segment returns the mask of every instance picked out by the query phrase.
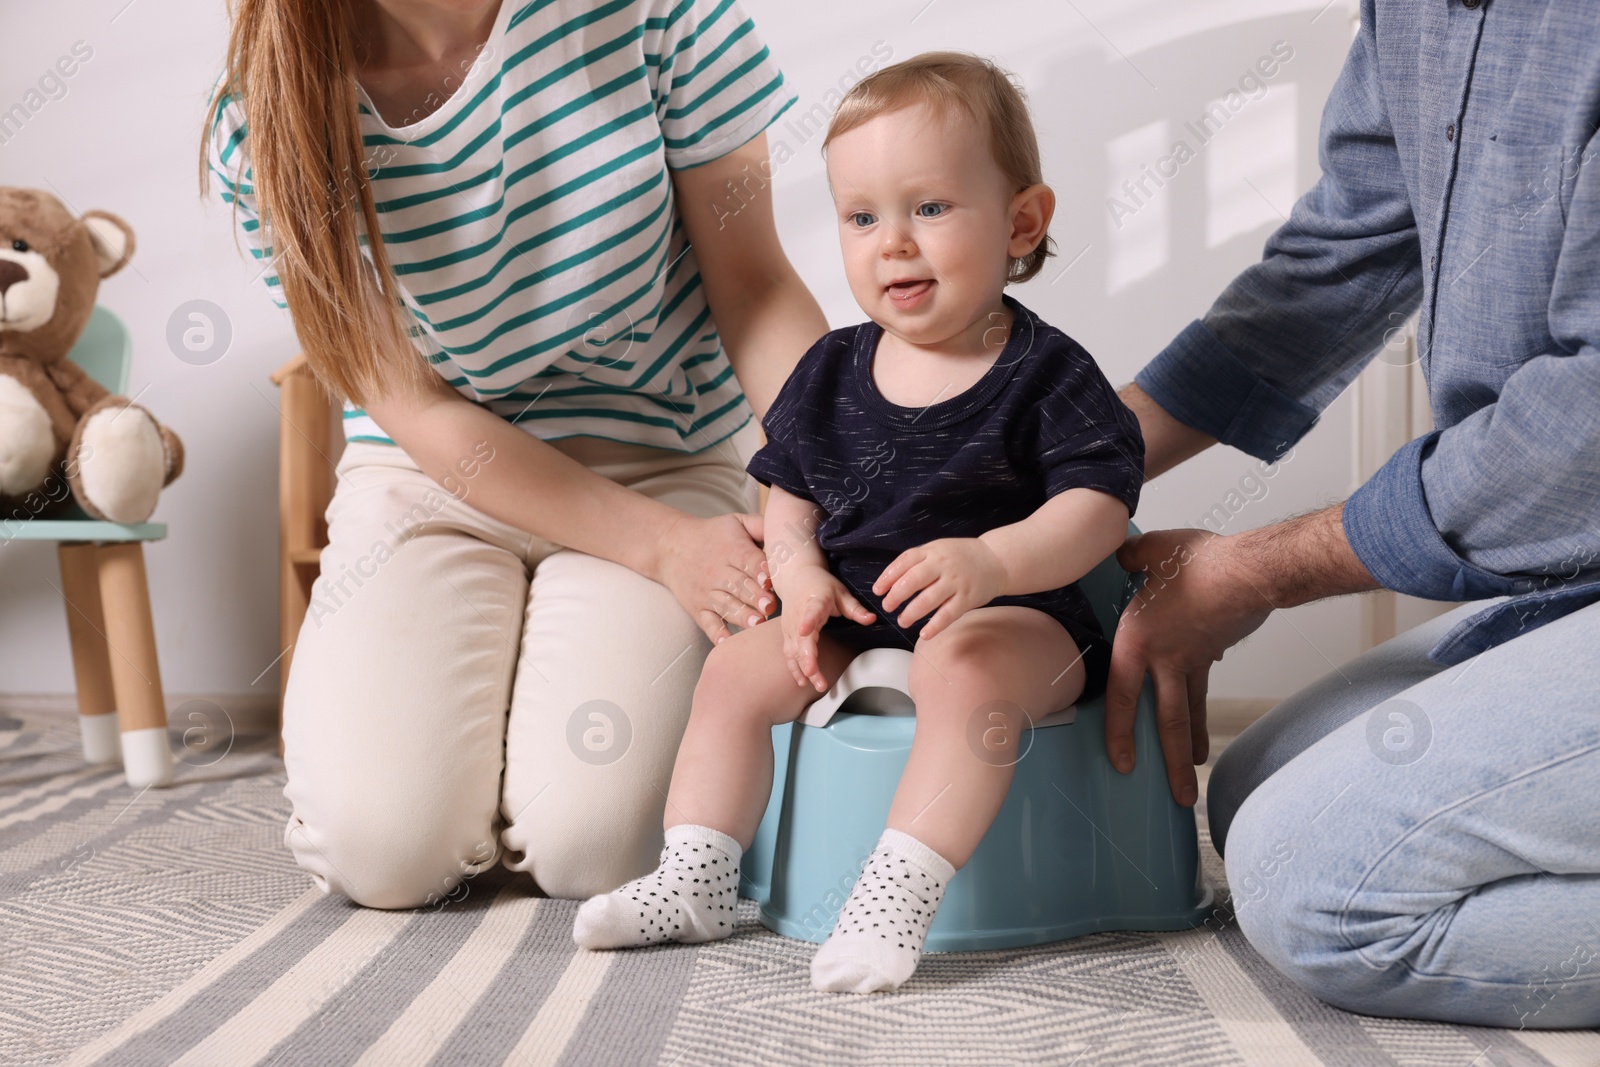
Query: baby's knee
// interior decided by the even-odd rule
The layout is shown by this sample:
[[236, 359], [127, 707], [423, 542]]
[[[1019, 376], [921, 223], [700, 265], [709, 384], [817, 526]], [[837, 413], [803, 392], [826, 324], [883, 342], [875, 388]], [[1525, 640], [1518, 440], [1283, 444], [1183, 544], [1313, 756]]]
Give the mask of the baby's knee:
[[752, 699], [753, 691], [751, 672], [758, 669], [759, 659], [748, 649], [734, 647], [741, 634], [716, 646], [708, 655], [693, 691], [691, 706], [694, 718], [742, 721], [763, 720], [770, 711], [761, 699]]
[[947, 662], [954, 667], [965, 666], [986, 656], [991, 656], [1001, 651], [990, 628], [979, 624], [970, 611], [930, 638], [924, 630], [917, 638], [912, 670], [914, 674], [919, 663], [927, 671], [932, 671], [937, 663], [937, 671], [943, 671]]
[[994, 691], [996, 679], [1005, 677], [1008, 669], [983, 637], [946, 630], [929, 642], [919, 641], [918, 654], [913, 656], [908, 672], [908, 690], [921, 715], [925, 707], [930, 713], [958, 706], [973, 711], [973, 700], [980, 694]]
[[733, 638], [713, 647], [704, 660], [694, 690], [694, 700], [698, 703], [721, 699], [733, 691], [742, 672], [737, 651], [731, 648]]
[[[919, 635], [910, 671], [911, 684], [948, 687], [964, 684], [975, 684], [991, 688], [995, 677], [1004, 678], [1026, 667], [1018, 646], [1014, 617], [1007, 614], [991, 614], [989, 609], [980, 608], [967, 612], [933, 636]], [[993, 611], [1003, 613], [1011, 609], [1000, 608]]]

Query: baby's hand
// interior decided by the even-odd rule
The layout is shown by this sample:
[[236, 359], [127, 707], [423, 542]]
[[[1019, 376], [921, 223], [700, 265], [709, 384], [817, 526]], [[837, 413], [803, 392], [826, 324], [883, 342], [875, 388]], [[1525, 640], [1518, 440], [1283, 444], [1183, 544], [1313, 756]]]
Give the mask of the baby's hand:
[[827, 618], [834, 615], [844, 615], [865, 626], [876, 619], [825, 566], [805, 565], [775, 577], [775, 590], [784, 604], [779, 618], [783, 632], [786, 663], [798, 685], [803, 686], [808, 682], [821, 693], [827, 692], [828, 684], [819, 667], [818, 634]]
[[873, 592], [880, 597], [886, 612], [909, 600], [905, 610], [898, 617], [897, 624], [905, 628], [930, 611], [934, 613], [921, 632], [923, 639], [935, 636], [971, 608], [981, 607], [1000, 594], [1006, 577], [1003, 563], [988, 544], [977, 538], [945, 538], [906, 550], [888, 565], [873, 584]]

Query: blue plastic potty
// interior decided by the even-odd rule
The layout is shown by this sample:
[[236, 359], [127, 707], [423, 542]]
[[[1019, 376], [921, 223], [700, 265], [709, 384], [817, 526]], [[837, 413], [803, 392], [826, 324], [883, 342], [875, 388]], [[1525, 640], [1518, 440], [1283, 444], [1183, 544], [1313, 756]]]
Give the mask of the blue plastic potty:
[[[1107, 930], [1176, 930], [1199, 925], [1211, 908], [1212, 891], [1201, 878], [1194, 810], [1176, 805], [1170, 794], [1156, 730], [1153, 690], [1147, 678], [1135, 721], [1137, 768], [1125, 777], [1112, 768], [1104, 750], [1103, 697], [1045, 717], [1022, 735], [1012, 788], [997, 817], [969, 862], [950, 882], [929, 933], [927, 951], [983, 950], [1040, 944]], [[771, 800], [742, 866], [744, 894], [758, 903], [761, 924], [783, 935], [823, 942], [884, 826], [894, 791], [909, 756], [915, 721], [907, 685], [911, 651], [886, 648], [864, 651], [801, 721], [773, 729], [775, 776]], [[1112, 557], [1080, 581], [1106, 633], [1111, 634], [1137, 583]]]

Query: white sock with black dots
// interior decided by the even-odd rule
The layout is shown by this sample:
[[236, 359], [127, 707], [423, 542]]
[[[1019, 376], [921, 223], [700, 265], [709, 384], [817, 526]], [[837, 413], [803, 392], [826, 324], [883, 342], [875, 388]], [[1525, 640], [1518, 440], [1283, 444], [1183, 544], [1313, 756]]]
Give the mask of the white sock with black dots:
[[918, 839], [894, 829], [886, 829], [842, 908], [833, 931], [814, 957], [811, 968], [812, 986], [819, 991], [863, 993], [896, 989], [914, 973], [934, 914], [956, 869], [946, 860]]
[[731, 836], [706, 826], [686, 824], [667, 829], [659, 868], [610, 892], [592, 897], [579, 906], [572, 935], [579, 946], [590, 949], [633, 947], [664, 942], [701, 943], [725, 938], [734, 931], [741, 848]]

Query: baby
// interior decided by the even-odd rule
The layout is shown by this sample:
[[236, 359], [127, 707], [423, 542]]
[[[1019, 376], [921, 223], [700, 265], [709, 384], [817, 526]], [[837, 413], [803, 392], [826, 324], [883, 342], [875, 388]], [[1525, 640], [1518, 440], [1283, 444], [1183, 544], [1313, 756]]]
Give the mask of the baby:
[[666, 842], [659, 869], [579, 907], [573, 937], [588, 949], [715, 940], [733, 933], [741, 854], [753, 839], [773, 785], [771, 727], [797, 719], [862, 649], [891, 645], [914, 652], [908, 683], [919, 722], [883, 833], [810, 970], [816, 989], [860, 993], [897, 988], [912, 974], [949, 879], [969, 860], [1007, 796], [1019, 736], [1032, 721], [1104, 691], [1110, 647], [1076, 582], [1120, 545], [1141, 489], [1144, 445], [1136, 422], [1084, 349], [1002, 291], [1043, 268], [1055, 195], [1042, 181], [1038, 149], [1024, 101], [1002, 71], [973, 55], [928, 53], [871, 75], [851, 89], [832, 119], [824, 147], [849, 285], [870, 322], [828, 333], [805, 354], [763, 420], [767, 440], [747, 469], [769, 489], [764, 550], [781, 613], [720, 641], [707, 658], [674, 770], [664, 818]]

